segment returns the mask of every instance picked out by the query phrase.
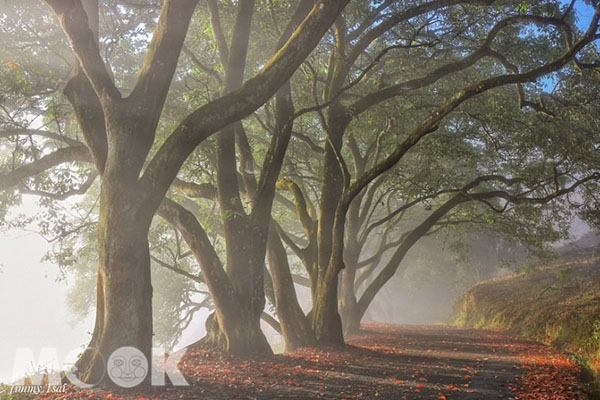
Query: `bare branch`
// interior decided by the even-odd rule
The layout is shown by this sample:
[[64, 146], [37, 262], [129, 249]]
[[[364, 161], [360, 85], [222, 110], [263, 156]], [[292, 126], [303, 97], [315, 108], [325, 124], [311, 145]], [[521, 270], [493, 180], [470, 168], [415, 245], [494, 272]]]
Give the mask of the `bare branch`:
[[298, 274], [292, 274], [293, 282], [302, 286], [310, 288], [311, 287], [311, 283], [309, 278], [303, 276]]
[[299, 247], [296, 243], [283, 229], [276, 221], [272, 220], [271, 223], [279, 235], [281, 239], [294, 253], [299, 258], [304, 261], [306, 260], [306, 250]]
[[201, 284], [205, 284], [205, 283], [202, 277], [190, 273], [178, 267], [170, 265], [170, 264], [162, 260], [155, 256], [151, 255], [151, 259], [162, 267], [167, 269]]
[[[445, 65], [434, 70], [423, 77], [414, 79], [384, 88], [375, 92], [368, 94], [347, 108], [352, 115], [360, 114], [371, 107], [381, 102], [409, 91], [419, 89], [428, 86], [449, 75], [465, 69], [473, 65], [481, 59], [487, 56], [500, 56], [497, 52], [492, 51], [490, 47], [493, 41], [501, 31], [507, 27], [517, 24], [530, 22], [539, 25], [550, 25], [558, 27], [564, 34], [568, 49], [572, 48], [572, 34], [568, 25], [559, 19], [547, 17], [524, 15], [519, 15], [505, 18], [497, 23], [489, 32], [481, 46], [469, 55], [457, 61]], [[569, 61], [574, 60], [575, 52], [569, 56]], [[586, 36], [586, 43], [591, 39]], [[514, 73], [519, 72], [512, 69], [510, 71]]]
[[277, 333], [281, 334], [282, 332], [281, 327], [279, 323], [274, 317], [269, 314], [265, 312], [264, 311], [261, 315], [261, 319], [271, 326]]
[[351, 66], [360, 55], [373, 41], [398, 24], [420, 15], [443, 8], [459, 4], [491, 4], [495, 0], [437, 0], [424, 3], [394, 15], [377, 25], [370, 30], [363, 36], [359, 40], [354, 46], [350, 52], [347, 61]]

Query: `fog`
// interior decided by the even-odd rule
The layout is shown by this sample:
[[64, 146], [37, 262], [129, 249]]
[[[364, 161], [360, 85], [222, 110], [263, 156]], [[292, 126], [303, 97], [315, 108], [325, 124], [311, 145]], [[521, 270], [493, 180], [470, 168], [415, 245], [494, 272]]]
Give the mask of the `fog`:
[[[56, 348], [59, 360], [75, 349], [86, 345], [93, 327], [93, 317], [75, 323], [73, 316], [69, 311], [65, 302], [68, 289], [67, 281], [58, 281], [59, 273], [57, 266], [41, 261], [45, 253], [50, 249], [50, 245], [37, 234], [20, 230], [14, 230], [0, 236], [1, 271], [0, 276], [0, 316], [2, 323], [2, 339], [0, 343], [0, 382], [10, 382], [12, 378], [15, 355], [18, 348], [31, 348], [36, 359], [42, 348]], [[36, 208], [34, 199], [26, 196], [25, 203], [17, 212], [24, 213], [30, 212]], [[22, 366], [16, 372], [18, 377], [26, 372]]]
[[[15, 354], [18, 348], [31, 348], [40, 368], [44, 368], [49, 361], [38, 360], [41, 348], [55, 348], [61, 364], [66, 355], [85, 346], [89, 340], [93, 325], [94, 309], [84, 320], [77, 320], [67, 306], [69, 279], [61, 279], [58, 267], [50, 263], [41, 261], [45, 253], [51, 249], [51, 245], [36, 233], [20, 230], [13, 230], [0, 236], [1, 271], [0, 276], [0, 314], [3, 331], [0, 347], [0, 382], [12, 382], [15, 373], [20, 376], [32, 371], [30, 366], [14, 365]], [[449, 249], [448, 239], [440, 236], [436, 238], [425, 238], [410, 251], [404, 262], [407, 266], [406, 272], [392, 279], [377, 296], [369, 308], [363, 320], [368, 321], [405, 324], [427, 324], [443, 322], [448, 318], [455, 298], [477, 281], [509, 272], [513, 269], [499, 267], [503, 254], [487, 255], [488, 265], [481, 265], [481, 260], [467, 248], [459, 251]], [[196, 312], [190, 326], [184, 331], [175, 347], [179, 349], [188, 346], [205, 335], [204, 323], [209, 310], [203, 309]], [[281, 352], [283, 348], [281, 337], [270, 327], [263, 322], [263, 329], [275, 352]], [[35, 198], [26, 195], [24, 203], [15, 213], [34, 213], [37, 207]], [[584, 235], [589, 231], [589, 227], [577, 219], [571, 227], [571, 235], [575, 239]], [[310, 307], [310, 291], [297, 285], [303, 308], [307, 311]], [[560, 242], [557, 246], [563, 246], [568, 242]]]
[[[39, 358], [43, 348], [56, 349], [59, 365], [73, 360], [67, 360], [68, 355], [73, 356], [87, 345], [93, 331], [95, 309], [91, 309], [87, 317], [82, 320], [76, 317], [67, 305], [67, 296], [72, 286], [68, 279], [63, 279], [57, 266], [42, 260], [45, 254], [51, 250], [51, 244], [35, 232], [16, 229], [0, 234], [0, 319], [2, 323], [2, 339], [0, 343], [0, 383], [9, 383], [39, 369], [52, 367], [53, 360]], [[206, 308], [195, 313], [192, 323], [182, 334], [174, 349], [179, 349], [194, 343], [205, 335], [204, 323], [209, 313]], [[24, 204], [13, 211], [14, 214], [34, 215], [38, 209], [37, 198], [32, 196], [24, 196]], [[32, 349], [37, 366], [15, 364], [15, 356], [18, 349]], [[262, 328], [276, 351], [282, 349], [280, 336], [265, 323]]]

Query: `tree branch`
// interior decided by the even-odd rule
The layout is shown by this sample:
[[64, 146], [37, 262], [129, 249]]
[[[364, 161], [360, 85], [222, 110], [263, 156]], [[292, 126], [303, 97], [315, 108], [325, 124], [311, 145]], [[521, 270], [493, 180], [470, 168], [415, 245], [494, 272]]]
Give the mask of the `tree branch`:
[[204, 285], [205, 283], [202, 277], [192, 274], [180, 268], [171, 265], [159, 259], [158, 257], [151, 255], [151, 259], [160, 265], [160, 266], [176, 273], [192, 280], [197, 283], [203, 284]]
[[44, 191], [34, 190], [28, 188], [23, 185], [18, 186], [20, 193], [26, 194], [30, 194], [49, 198], [60, 201], [68, 198], [72, 196], [85, 194], [92, 185], [98, 175], [97, 171], [92, 171], [88, 176], [85, 181], [80, 187], [66, 191], [62, 193], [53, 193]]
[[229, 58], [229, 50], [225, 36], [223, 32], [217, 2], [214, 0], [205, 0], [208, 7], [210, 19], [211, 28], [219, 56], [221, 61], [221, 65], [226, 68]]
[[296, 69], [320, 40], [323, 35], [345, 6], [349, 0], [343, 0], [328, 2], [320, 0], [315, 6], [287, 43], [265, 66], [261, 71], [248, 81], [238, 90], [220, 98], [196, 110], [186, 118], [182, 122], [166, 140], [149, 163], [141, 179], [140, 183], [146, 195], [142, 201], [152, 203], [160, 201], [185, 160], [198, 144], [220, 129], [250, 114], [264, 103], [284, 83], [288, 80]]
[[40, 129], [9, 129], [0, 131], [0, 137], [25, 136], [36, 136], [43, 137], [63, 142], [71, 146], [85, 146], [85, 144], [81, 142], [58, 133], [44, 130]]
[[203, 183], [199, 184], [191, 182], [184, 181], [176, 177], [171, 187], [180, 193], [188, 197], [193, 198], [202, 198], [211, 200], [215, 200], [217, 196], [217, 190], [215, 186], [209, 183]]
[[139, 107], [152, 110], [151, 115], [155, 115], [156, 122], [152, 126], [156, 125], [165, 101], [177, 64], [190, 21], [198, 0], [177, 1], [173, 0], [165, 0], [162, 6], [160, 16], [147, 52], [145, 60], [130, 98], [139, 103]]
[[91, 162], [90, 152], [86, 146], [74, 146], [60, 149], [28, 164], [19, 167], [12, 171], [5, 174], [0, 174], [0, 190], [5, 190], [20, 183], [21, 180], [28, 178], [60, 164], [68, 162], [78, 161]]
[[156, 213], [162, 217], [180, 231], [200, 265], [203, 278], [210, 291], [216, 306], [217, 310], [235, 310], [238, 306], [236, 303], [237, 295], [206, 233], [193, 214], [175, 202], [165, 197]]
[[[353, 115], [357, 115], [363, 112], [369, 108], [381, 102], [409, 91], [419, 89], [430, 85], [438, 81], [439, 79], [467, 68], [473, 65], [481, 59], [487, 56], [498, 56], [497, 52], [491, 51], [490, 46], [497, 35], [505, 28], [520, 23], [530, 22], [539, 25], [552, 25], [557, 27], [562, 30], [565, 35], [565, 40], [569, 49], [572, 47], [572, 35], [569, 26], [561, 20], [555, 18], [525, 15], [519, 15], [505, 18], [497, 23], [488, 33], [482, 45], [476, 50], [469, 55], [457, 61], [445, 65], [434, 70], [425, 76], [390, 86], [368, 94], [348, 107], [349, 112]], [[510, 72], [514, 73], [519, 72], [510, 68]]]
[[459, 4], [483, 4], [488, 5], [492, 4], [495, 0], [437, 0], [424, 3], [394, 15], [377, 25], [360, 38], [358, 42], [354, 45], [349, 54], [347, 61], [349, 65], [352, 65], [360, 55], [373, 41], [398, 24], [409, 19], [443, 8]]
[[286, 189], [291, 192], [294, 197], [296, 206], [296, 212], [299, 220], [307, 236], [310, 236], [314, 230], [316, 222], [312, 218], [309, 211], [304, 193], [296, 183], [292, 181], [282, 179], [277, 182], [277, 187], [280, 189]]
[[100, 54], [94, 34], [88, 24], [88, 17], [84, 9], [80, 0], [46, 0], [58, 18], [61, 25], [69, 41], [80, 64], [102, 103], [110, 102], [114, 100], [121, 99], [121, 95], [114, 83]]
[[264, 311], [261, 315], [261, 319], [264, 321], [279, 334], [283, 334], [282, 333], [281, 327], [279, 323], [274, 317], [269, 314], [265, 312]]

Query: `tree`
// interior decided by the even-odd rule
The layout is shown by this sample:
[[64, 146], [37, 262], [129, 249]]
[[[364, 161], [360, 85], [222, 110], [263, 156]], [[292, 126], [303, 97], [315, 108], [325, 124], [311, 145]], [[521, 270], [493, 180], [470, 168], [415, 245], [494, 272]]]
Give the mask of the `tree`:
[[[575, 42], [572, 29], [565, 20], [568, 10], [562, 16], [558, 7], [530, 7], [533, 15], [519, 15], [514, 9], [490, 6], [491, 14], [479, 13], [481, 8], [464, 4], [461, 11], [470, 16], [461, 21], [456, 9], [446, 2], [431, 2], [424, 5], [395, 11], [354, 43], [345, 38], [353, 36], [341, 22], [336, 23], [336, 57], [331, 57], [327, 78], [315, 76], [315, 82], [325, 82], [323, 92], [335, 97], [320, 121], [326, 132], [325, 158], [318, 220], [313, 222], [302, 217], [310, 214], [307, 209], [299, 215], [310, 243], [303, 249], [291, 244], [306, 265], [313, 282], [313, 327], [319, 341], [325, 343], [343, 343], [341, 325], [337, 312], [337, 296], [338, 275], [346, 266], [344, 256], [347, 213], [353, 203], [381, 176], [395, 166], [424, 138], [439, 130], [445, 118], [451, 119], [453, 110], [467, 110], [466, 100], [510, 83], [515, 85], [519, 107], [545, 112], [543, 103], [528, 102], [524, 84], [560, 70], [573, 60], [579, 68], [583, 64], [574, 57], [597, 38], [597, 11], [587, 31]], [[445, 102], [430, 101], [410, 119], [411, 130], [386, 156], [369, 166], [364, 166], [367, 155], [352, 151], [352, 137], [348, 138], [355, 168], [355, 179], [353, 183], [342, 150], [342, 140], [349, 125], [357, 116], [390, 99], [407, 98], [399, 104], [410, 105], [428, 87], [447, 97]], [[411, 232], [399, 246], [382, 274], [372, 283], [363, 296], [367, 305], [378, 291], [394, 274], [404, 255], [412, 245], [449, 211], [466, 201], [504, 198], [507, 203], [522, 202], [547, 202], [559, 195], [568, 193], [583, 183], [597, 179], [596, 173], [573, 175], [566, 171], [556, 178], [572, 179], [572, 185], [556, 189], [554, 193], [541, 191], [540, 196], [526, 197], [531, 191], [511, 192], [504, 189], [518, 183], [509, 176], [486, 174], [475, 176], [449, 191], [456, 191], [456, 196], [449, 199], [417, 228]], [[524, 31], [514, 28], [524, 24], [556, 28], [564, 34], [567, 49], [560, 55], [535, 47], [533, 38], [520, 35]], [[386, 71], [379, 65], [386, 65], [381, 61], [392, 50], [410, 51], [411, 47], [423, 47], [423, 59], [432, 66], [423, 73], [411, 69], [414, 65], [425, 66], [406, 57], [395, 70]], [[542, 53], [534, 55], [535, 63], [523, 62], [524, 72], [503, 54], [526, 44]], [[350, 75], [372, 84], [356, 93], [355, 97], [337, 98], [336, 93]], [[368, 55], [362, 69], [354, 64], [369, 43], [386, 32], [394, 39], [382, 39], [380, 50]], [[502, 189], [475, 194], [468, 192], [483, 183], [489, 184], [494, 181], [506, 186]], [[398, 23], [419, 16], [424, 21], [407, 26], [408, 33], [390, 32]], [[530, 189], [539, 187], [540, 182], [551, 188], [551, 175], [558, 175], [551, 172], [550, 177], [540, 176], [537, 183], [532, 180]], [[462, 88], [440, 86], [445, 79], [458, 76]], [[509, 74], [497, 75], [498, 68], [504, 68]], [[425, 16], [433, 10], [437, 12], [430, 20]], [[408, 37], [405, 43], [399, 42], [396, 37]], [[457, 47], [454, 38], [464, 43]], [[391, 4], [383, 1], [383, 10]], [[435, 33], [426, 32], [430, 25]], [[349, 223], [356, 220], [356, 211]], [[347, 23], [351, 27], [364, 25]], [[475, 14], [481, 17], [474, 23]], [[465, 53], [464, 47], [474, 50]], [[459, 54], [451, 54], [456, 47]], [[319, 234], [309, 235], [310, 230]]]
[[[77, 65], [65, 91], [73, 107], [96, 167], [102, 177], [98, 226], [99, 271], [96, 325], [90, 346], [96, 350], [85, 353], [78, 362], [86, 381], [97, 381], [104, 371], [101, 354], [108, 355], [121, 346], [134, 346], [150, 357], [152, 330], [152, 290], [150, 280], [150, 258], [148, 248], [148, 231], [153, 217], [182, 164], [196, 146], [212, 134], [249, 114], [264, 103], [289, 77], [319, 41], [329, 26], [345, 6], [346, 2], [319, 2], [295, 31], [293, 36], [259, 73], [235, 91], [230, 87], [227, 94], [197, 109], [182, 121], [148, 162], [148, 157], [154, 143], [156, 130], [196, 1], [177, 2], [165, 1], [141, 71], [135, 85], [125, 98], [116, 85], [98, 50], [97, 23], [97, 1], [47, 1], [57, 16], [77, 59]], [[242, 316], [232, 295], [220, 297], [214, 293], [232, 293], [222, 266], [213, 264], [203, 269], [205, 279], [213, 293], [219, 323], [232, 347], [243, 346], [240, 332], [228, 329], [232, 314]], [[253, 2], [239, 2], [240, 9], [252, 9]], [[232, 52], [231, 60], [241, 55]]]

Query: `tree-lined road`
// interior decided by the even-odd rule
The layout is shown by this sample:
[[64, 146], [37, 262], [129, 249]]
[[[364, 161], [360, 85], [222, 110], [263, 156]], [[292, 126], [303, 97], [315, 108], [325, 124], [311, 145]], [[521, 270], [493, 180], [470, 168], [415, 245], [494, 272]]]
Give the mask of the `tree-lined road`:
[[[364, 399], [533, 399], [584, 399], [584, 390], [578, 379], [580, 371], [566, 356], [551, 348], [495, 331], [441, 326], [407, 326], [366, 324], [360, 334], [349, 340], [350, 346], [322, 350], [300, 349], [290, 354], [242, 358], [217, 352], [199, 345], [190, 349], [179, 365], [191, 386], [184, 388], [157, 389], [123, 394], [124, 399], [150, 398], [155, 399]], [[99, 399], [120, 398], [120, 393], [98, 392], [72, 393], [68, 395]]]
[[[165, 1], [34, 0], [2, 3], [0, 14], [0, 230], [31, 229], [54, 244], [46, 258], [59, 266], [73, 289], [71, 306], [78, 315], [95, 314], [89, 346], [76, 363], [81, 381], [112, 387], [105, 360], [123, 347], [135, 347], [148, 360], [155, 345], [173, 348], [200, 310], [209, 311], [204, 342], [184, 368], [196, 383], [183, 398], [248, 397], [305, 397], [506, 396], [514, 392], [519, 344], [478, 345], [484, 333], [451, 340], [459, 331], [415, 330], [393, 329], [382, 354], [370, 347], [387, 340], [383, 332], [372, 332], [341, 353], [346, 338], [360, 332], [360, 323], [381, 291], [401, 279], [417, 286], [421, 277], [439, 278], [436, 294], [451, 286], [454, 293], [496, 273], [505, 262], [526, 263], [547, 253], [552, 243], [567, 238], [569, 221], [576, 215], [600, 228], [599, 40], [600, 8], [598, 1], [528, 0], [433, 0]], [[290, 357], [275, 357], [261, 325], [264, 320], [279, 334]], [[29, 194], [40, 198], [32, 218], [14, 212]], [[442, 249], [451, 249], [460, 262], [446, 262]], [[427, 237], [438, 242], [426, 251], [419, 248]], [[254, 359], [259, 356], [263, 363], [248, 370]], [[385, 305], [392, 310], [398, 303], [396, 298]], [[233, 366], [217, 365], [226, 358]]]

